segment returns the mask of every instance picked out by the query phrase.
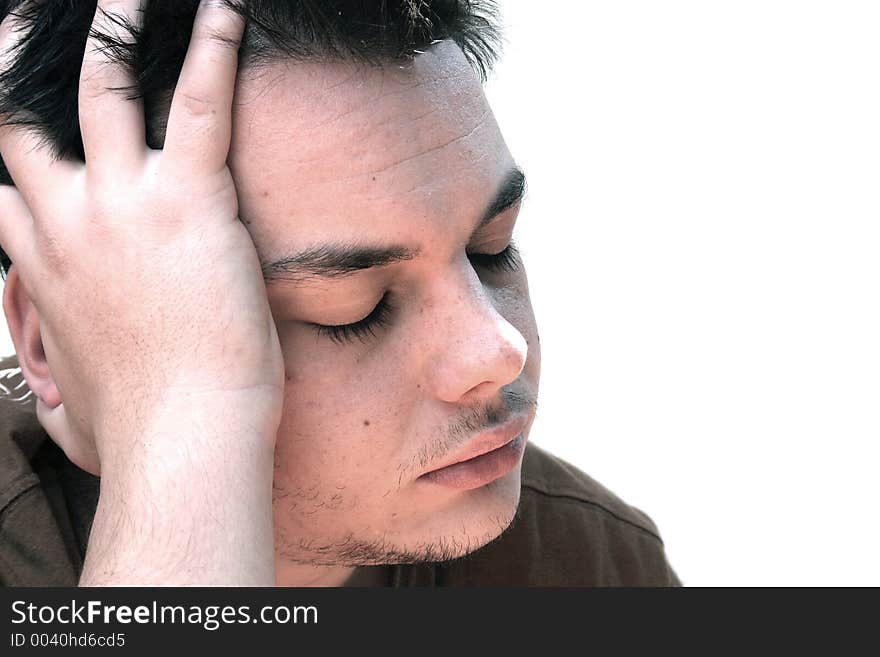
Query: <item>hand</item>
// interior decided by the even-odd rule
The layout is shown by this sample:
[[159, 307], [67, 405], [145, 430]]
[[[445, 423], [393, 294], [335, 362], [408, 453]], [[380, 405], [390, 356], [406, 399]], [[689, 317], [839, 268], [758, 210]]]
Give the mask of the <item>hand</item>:
[[[195, 23], [192, 40], [172, 103], [164, 151], [146, 148], [143, 104], [108, 89], [133, 85], [129, 72], [107, 60], [92, 36], [86, 48], [80, 81], [79, 117], [87, 164], [54, 158], [37, 136], [13, 125], [0, 128], [0, 151], [17, 187], [0, 187], [0, 241], [14, 263], [9, 277], [17, 276], [39, 312], [41, 337], [57, 390], [46, 391], [36, 405], [40, 422], [74, 462], [95, 473], [143, 454], [180, 449], [173, 427], [197, 405], [209, 416], [216, 411], [224, 430], [231, 421], [253, 430], [253, 440], [273, 441], [281, 415], [285, 368], [255, 246], [237, 215], [237, 197], [226, 161], [231, 137], [231, 112], [237, 65], [237, 45], [243, 32], [243, 20], [220, 3], [202, 2]], [[102, 31], [118, 29], [101, 10], [120, 12], [137, 21], [139, 0], [100, 0], [94, 27]], [[0, 28], [0, 66], [7, 60], [18, 35], [11, 15]], [[224, 450], [223, 437], [210, 433], [210, 444], [199, 444], [197, 450]], [[231, 430], [227, 440], [240, 450], [239, 437]]]

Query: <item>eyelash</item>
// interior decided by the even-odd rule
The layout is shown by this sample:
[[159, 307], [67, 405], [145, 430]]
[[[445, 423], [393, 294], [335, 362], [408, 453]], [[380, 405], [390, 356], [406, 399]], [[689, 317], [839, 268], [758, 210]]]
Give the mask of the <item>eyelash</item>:
[[[369, 315], [356, 322], [343, 325], [327, 325], [313, 324], [319, 336], [326, 336], [335, 343], [341, 345], [358, 340], [365, 343], [368, 338], [374, 338], [378, 329], [388, 325], [393, 308], [389, 301], [389, 293], [386, 293]], [[519, 269], [521, 262], [519, 252], [512, 240], [505, 249], [497, 254], [468, 254], [468, 257], [474, 266], [494, 273], [501, 272], [514, 272]]]
[[520, 255], [512, 239], [507, 247], [498, 254], [468, 254], [469, 259], [474, 265], [492, 272], [514, 272], [518, 270], [521, 264]]
[[387, 292], [382, 298], [370, 314], [357, 322], [343, 325], [314, 325], [319, 336], [323, 335], [330, 338], [334, 343], [341, 344], [352, 342], [356, 339], [364, 342], [370, 337], [375, 337], [375, 330], [388, 324], [392, 309], [388, 299], [389, 294]]

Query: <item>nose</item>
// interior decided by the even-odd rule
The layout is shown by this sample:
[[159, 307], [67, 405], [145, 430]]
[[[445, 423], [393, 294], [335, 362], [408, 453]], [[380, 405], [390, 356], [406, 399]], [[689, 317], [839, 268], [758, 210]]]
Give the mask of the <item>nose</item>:
[[433, 333], [431, 357], [427, 361], [427, 385], [437, 398], [449, 403], [466, 404], [497, 398], [500, 388], [516, 380], [525, 366], [528, 348], [525, 338], [496, 308], [496, 299], [500, 301], [509, 299], [508, 293], [485, 287], [468, 264], [468, 273], [454, 284], [442, 286], [436, 293], [435, 302], [442, 305], [444, 311], [436, 313], [438, 324]]

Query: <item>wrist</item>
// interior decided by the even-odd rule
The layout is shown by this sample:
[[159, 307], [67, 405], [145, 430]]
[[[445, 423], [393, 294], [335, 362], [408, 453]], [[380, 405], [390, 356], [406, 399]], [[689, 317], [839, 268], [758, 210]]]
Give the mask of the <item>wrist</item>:
[[150, 455], [137, 454], [124, 463], [116, 462], [101, 479], [101, 492], [90, 536], [81, 585], [272, 585], [274, 581], [274, 547], [272, 517], [272, 454], [243, 449], [237, 454], [205, 454], [182, 446], [177, 450]]
[[243, 399], [237, 394], [233, 399], [228, 395], [189, 394], [147, 405], [134, 403], [120, 411], [103, 414], [95, 424], [95, 442], [101, 464], [101, 476], [121, 480], [131, 475], [133, 471], [148, 471], [158, 475], [164, 470], [182, 471], [211, 469], [215, 471], [226, 469], [231, 473], [243, 469], [259, 470], [272, 464], [276, 436], [281, 414], [280, 404], [260, 398]]

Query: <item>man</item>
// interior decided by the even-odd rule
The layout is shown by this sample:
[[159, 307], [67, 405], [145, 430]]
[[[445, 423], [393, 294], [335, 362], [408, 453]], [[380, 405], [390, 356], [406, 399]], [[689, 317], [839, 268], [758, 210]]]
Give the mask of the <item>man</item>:
[[506, 147], [480, 86], [498, 40], [488, 2], [148, 2], [103, 0], [93, 3], [25, 3], [3, 22], [0, 150], [16, 187], [3, 188], [0, 241], [11, 259], [3, 303], [22, 376], [35, 397], [35, 415], [7, 407], [0, 578], [12, 584], [483, 585], [678, 585], [652, 521], [571, 466], [527, 443], [537, 403], [540, 351], [524, 268], [511, 239], [525, 187], [523, 173]]

